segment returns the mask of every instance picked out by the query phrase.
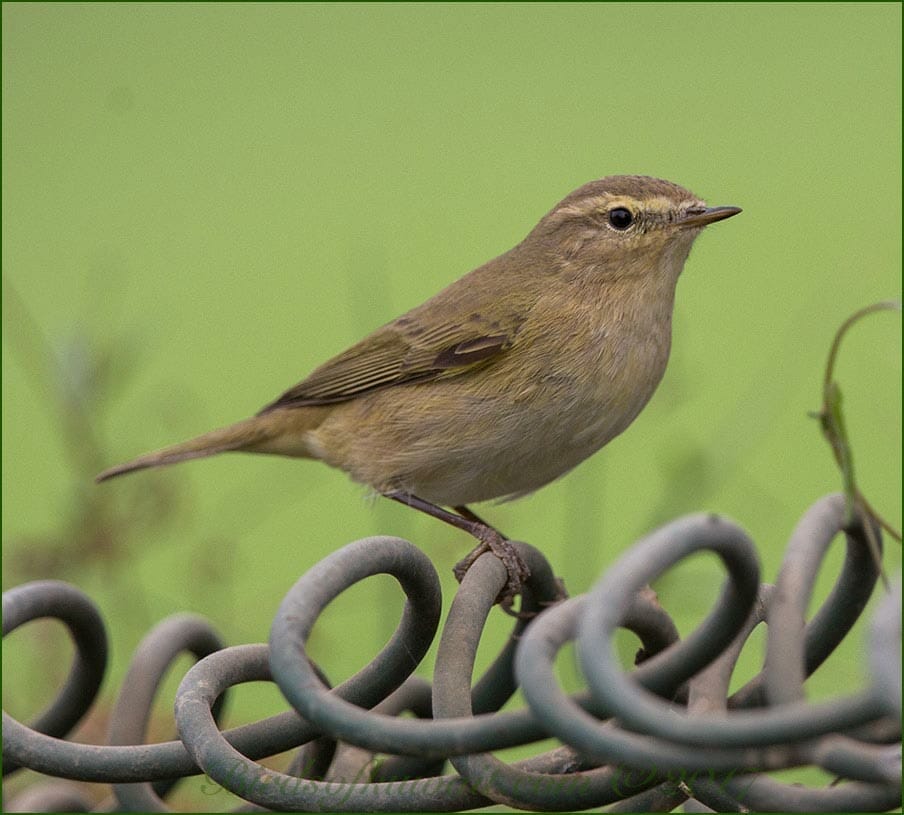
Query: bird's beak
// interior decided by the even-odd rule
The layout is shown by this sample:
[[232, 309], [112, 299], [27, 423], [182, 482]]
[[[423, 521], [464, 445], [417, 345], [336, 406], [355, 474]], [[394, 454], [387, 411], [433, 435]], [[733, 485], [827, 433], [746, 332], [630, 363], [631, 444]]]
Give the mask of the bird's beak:
[[688, 210], [684, 217], [678, 221], [678, 225], [685, 227], [702, 227], [714, 222], [729, 218], [741, 212], [741, 208], [730, 206], [720, 206], [701, 209], [694, 209]]

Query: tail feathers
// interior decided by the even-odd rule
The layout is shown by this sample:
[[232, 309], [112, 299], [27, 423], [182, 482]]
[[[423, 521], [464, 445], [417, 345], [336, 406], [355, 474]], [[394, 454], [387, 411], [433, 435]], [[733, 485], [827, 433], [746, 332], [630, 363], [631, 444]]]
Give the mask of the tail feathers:
[[148, 468], [172, 464], [193, 459], [205, 457], [228, 451], [251, 449], [269, 440], [273, 434], [272, 430], [254, 417], [244, 421], [207, 433], [193, 439], [139, 457], [101, 472], [94, 480], [99, 483], [132, 472]]

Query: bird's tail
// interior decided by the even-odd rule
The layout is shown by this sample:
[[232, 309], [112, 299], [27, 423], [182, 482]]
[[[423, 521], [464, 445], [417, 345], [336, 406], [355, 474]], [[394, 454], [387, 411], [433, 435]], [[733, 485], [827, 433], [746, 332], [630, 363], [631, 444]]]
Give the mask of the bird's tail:
[[223, 452], [238, 450], [253, 450], [258, 446], [267, 442], [274, 436], [275, 430], [273, 424], [261, 422], [256, 416], [229, 426], [212, 431], [179, 444], [145, 454], [128, 462], [109, 468], [96, 476], [96, 482], [100, 482], [135, 471], [209, 456]]

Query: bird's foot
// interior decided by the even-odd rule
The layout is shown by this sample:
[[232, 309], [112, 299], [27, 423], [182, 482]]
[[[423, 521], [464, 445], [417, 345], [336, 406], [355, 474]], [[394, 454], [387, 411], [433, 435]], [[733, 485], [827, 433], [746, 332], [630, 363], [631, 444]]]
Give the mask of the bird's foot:
[[508, 575], [506, 585], [495, 600], [505, 612], [513, 616], [520, 616], [513, 608], [513, 602], [516, 595], [521, 592], [524, 584], [530, 575], [530, 569], [511, 542], [494, 529], [488, 526], [473, 532], [481, 543], [452, 569], [456, 578], [460, 583], [468, 570], [481, 555], [491, 552], [500, 559], [506, 569]]
[[416, 509], [470, 534], [479, 541], [479, 545], [454, 567], [454, 574], [458, 581], [462, 581], [466, 572], [481, 555], [490, 551], [501, 560], [508, 574], [506, 585], [495, 600], [507, 613], [521, 618], [521, 614], [513, 611], [513, 601], [530, 575], [530, 570], [513, 545], [507, 538], [480, 518], [466, 506], [460, 505], [453, 507], [456, 512], [451, 512], [416, 496], [410, 493], [398, 491], [388, 491], [383, 494], [391, 499]]

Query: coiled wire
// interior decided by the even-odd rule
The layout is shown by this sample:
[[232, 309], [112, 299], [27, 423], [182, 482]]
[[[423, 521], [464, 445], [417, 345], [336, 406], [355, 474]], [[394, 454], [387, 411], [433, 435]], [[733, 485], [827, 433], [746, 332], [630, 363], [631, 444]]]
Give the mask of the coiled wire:
[[[558, 603], [559, 586], [545, 558], [528, 544], [517, 544], [532, 572], [509, 640], [483, 676], [473, 683], [475, 655], [488, 614], [507, 577], [497, 558], [485, 554], [468, 571], [442, 628], [432, 684], [413, 675], [440, 629], [440, 586], [434, 567], [418, 548], [399, 538], [373, 537], [350, 543], [311, 568], [287, 593], [271, 626], [268, 643], [225, 647], [208, 622], [191, 614], [168, 617], [146, 636], [134, 656], [112, 715], [107, 745], [87, 745], [64, 740], [95, 701], [107, 660], [106, 628], [94, 604], [75, 587], [56, 581], [31, 582], [3, 594], [3, 636], [35, 618], [54, 617], [66, 624], [77, 649], [70, 676], [53, 704], [28, 727], [3, 713], [3, 774], [27, 767], [55, 778], [110, 783], [112, 796], [97, 811], [171, 811], [164, 798], [179, 779], [201, 773], [246, 801], [243, 811], [455, 811], [501, 804], [529, 810], [566, 811], [611, 805], [611, 812], [668, 811], [684, 803], [694, 811], [884, 811], [901, 805], [901, 586], [883, 599], [873, 617], [868, 648], [869, 686], [819, 703], [807, 702], [804, 683], [855, 625], [879, 577], [860, 527], [846, 528], [844, 496], [832, 494], [814, 503], [794, 529], [775, 585], [762, 584], [755, 547], [741, 528], [719, 516], [698, 514], [676, 520], [633, 545], [587, 594]], [[383, 572], [394, 576], [407, 599], [396, 631], [376, 658], [334, 689], [307, 656], [307, 638], [324, 608], [350, 586]], [[721, 593], [704, 621], [684, 641], [646, 584], [702, 549], [716, 553], [727, 573]], [[216, 724], [228, 688], [250, 681], [275, 682], [287, 701], [287, 712], [224, 732]], [[182, 680], [174, 706], [180, 740], [143, 745], [154, 696], [170, 664], [184, 651], [198, 659]], [[89, 811], [90, 805], [78, 789], [57, 780], [31, 788], [5, 805], [5, 811]], [[730, 675], [750, 633], [763, 622], [767, 625], [767, 655], [762, 672], [732, 695], [728, 693]], [[809, 621], [804, 617], [828, 544], [843, 532], [847, 555], [832, 592]], [[573, 640], [588, 690], [568, 695], [560, 688], [553, 669], [557, 651]], [[781, 783], [765, 773], [800, 766], [819, 766], [842, 779], [819, 790]], [[625, 674], [614, 651], [613, 638], [618, 627], [636, 632], [643, 645], [635, 671]], [[491, 753], [551, 737], [561, 746], [510, 765]], [[258, 759], [299, 748], [286, 773], [263, 767]], [[520, 687], [528, 706], [499, 711]]]

